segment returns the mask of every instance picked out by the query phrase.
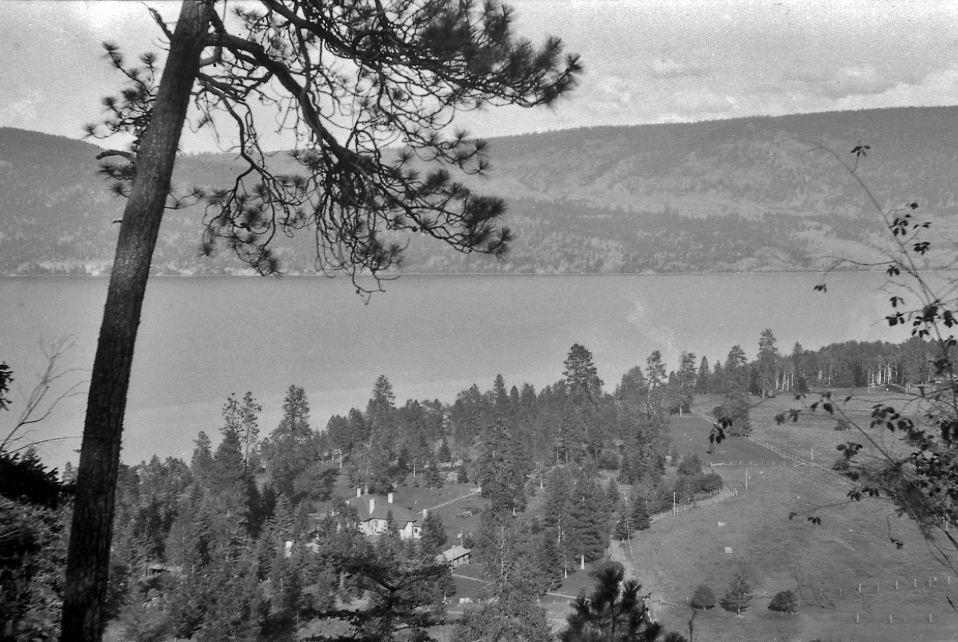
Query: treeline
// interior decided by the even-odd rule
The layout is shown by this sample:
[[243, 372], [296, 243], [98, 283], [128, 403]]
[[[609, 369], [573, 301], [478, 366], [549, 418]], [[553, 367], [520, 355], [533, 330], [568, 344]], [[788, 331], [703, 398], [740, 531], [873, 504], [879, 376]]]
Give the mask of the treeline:
[[[747, 379], [747, 389], [750, 395], [768, 396], [780, 391], [806, 393], [812, 388], [895, 387], [907, 389], [916, 386], [931, 383], [934, 377], [934, 360], [939, 357], [937, 349], [929, 342], [915, 336], [897, 344], [882, 341], [866, 342], [852, 341], [830, 344], [816, 350], [807, 350], [797, 341], [788, 355], [779, 351], [772, 329], [766, 329], [761, 333], [756, 359], [746, 363], [744, 354], [739, 346], [735, 347], [725, 362], [717, 361], [711, 366], [707, 358], [703, 358], [699, 366], [694, 387], [697, 393], [727, 393], [729, 389], [729, 363], [733, 369], [745, 367], [744, 375]], [[743, 371], [739, 370], [733, 378], [741, 378]]]
[[668, 451], [667, 420], [671, 408], [690, 409], [694, 368], [685, 376], [685, 394], [680, 398], [673, 395], [660, 353], [650, 354], [645, 371], [637, 366], [625, 374], [612, 393], [605, 392], [589, 350], [577, 344], [570, 350], [562, 380], [536, 391], [530, 384], [508, 386], [501, 376], [497, 376], [490, 390], [482, 391], [475, 385], [459, 393], [453, 404], [411, 400], [397, 408], [389, 381], [384, 377], [378, 378], [365, 412], [355, 407], [345, 416], [332, 416], [321, 438], [331, 457], [340, 458], [353, 483], [367, 487], [372, 492], [386, 492], [396, 487], [409, 474], [456, 462], [468, 478], [487, 488], [486, 480], [507, 485], [510, 505], [524, 506], [524, 480], [537, 480], [555, 465], [590, 463], [595, 469], [620, 470], [627, 479], [637, 478], [648, 467], [661, 465]]

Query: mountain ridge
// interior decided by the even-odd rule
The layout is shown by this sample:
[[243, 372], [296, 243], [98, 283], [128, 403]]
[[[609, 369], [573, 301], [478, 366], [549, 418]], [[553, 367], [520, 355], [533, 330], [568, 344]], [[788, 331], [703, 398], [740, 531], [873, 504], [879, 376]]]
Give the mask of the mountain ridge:
[[[858, 171], [885, 208], [917, 200], [941, 236], [958, 234], [958, 129], [958, 107], [911, 107], [665, 124], [579, 128], [488, 139], [492, 165], [487, 177], [462, 179], [477, 191], [505, 197], [510, 206], [505, 221], [518, 237], [506, 259], [458, 254], [436, 242], [411, 236], [403, 271], [434, 273], [701, 272], [823, 269], [837, 256], [865, 263], [880, 260], [883, 234], [877, 212], [868, 210], [867, 197], [830, 153], [854, 162], [849, 150], [859, 143], [871, 146]], [[103, 149], [84, 141], [0, 127], [0, 274], [82, 273], [97, 274], [108, 272], [122, 204], [96, 175], [95, 155]], [[155, 274], [245, 274], [245, 266], [225, 253], [211, 259], [199, 257], [202, 212], [195, 209], [167, 212], [154, 261]], [[180, 157], [174, 183], [219, 184], [233, 172], [230, 154], [187, 154]], [[308, 239], [299, 237], [277, 249], [289, 273], [308, 273], [315, 263]], [[951, 261], [943, 253], [937, 262]]]

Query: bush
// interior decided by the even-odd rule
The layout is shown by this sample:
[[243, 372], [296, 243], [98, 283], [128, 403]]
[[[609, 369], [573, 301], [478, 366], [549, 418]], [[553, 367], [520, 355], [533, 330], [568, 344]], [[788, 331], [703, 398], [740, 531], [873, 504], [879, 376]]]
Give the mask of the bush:
[[679, 463], [677, 473], [682, 476], [699, 476], [702, 472], [702, 463], [697, 454], [691, 454], [693, 455], [683, 457]]
[[712, 609], [716, 604], [716, 598], [713, 590], [706, 585], [700, 584], [695, 590], [694, 594], [690, 602], [691, 608], [700, 609]]
[[697, 485], [700, 492], [712, 492], [721, 490], [723, 486], [723, 478], [717, 473], [713, 473], [702, 474], [697, 481]]
[[776, 612], [781, 612], [789, 614], [793, 614], [797, 612], [798, 608], [798, 602], [796, 597], [793, 592], [789, 590], [777, 592], [770, 602], [768, 608]]

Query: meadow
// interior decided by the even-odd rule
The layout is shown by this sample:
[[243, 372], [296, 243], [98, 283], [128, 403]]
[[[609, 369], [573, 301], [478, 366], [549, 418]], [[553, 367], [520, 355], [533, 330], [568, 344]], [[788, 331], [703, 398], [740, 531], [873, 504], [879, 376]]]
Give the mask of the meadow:
[[[800, 466], [761, 447], [757, 440], [766, 439], [795, 454], [830, 451], [836, 455], [837, 435], [845, 441], [851, 433], [836, 433], [834, 417], [802, 414], [798, 424], [777, 425], [773, 417], [795, 399], [790, 397], [765, 403], [752, 417], [755, 440], [732, 438], [721, 443], [710, 456], [706, 451], [711, 423], [700, 414], [672, 419], [673, 443], [681, 453], [697, 453], [705, 462], [726, 464], [715, 468], [737, 492], [727, 499], [657, 519], [648, 531], [636, 533], [625, 552], [634, 566], [635, 577], [652, 593], [651, 606], [667, 627], [687, 633], [691, 610], [685, 602], [699, 583], [709, 585], [720, 598], [737, 571], [745, 573], [756, 594], [751, 606], [740, 618], [717, 608], [695, 615], [695, 639], [715, 642], [783, 640], [878, 641], [953, 639], [958, 630], [958, 616], [947, 600], [958, 598], [958, 578], [935, 559], [914, 524], [898, 517], [893, 506], [882, 500], [850, 501], [846, 495], [851, 486], [845, 480], [813, 466]], [[768, 611], [767, 604], [776, 591], [795, 590], [801, 605], [798, 614], [790, 616]], [[877, 395], [849, 405], [850, 412], [866, 417]], [[899, 550], [890, 538], [902, 539], [904, 546]], [[806, 519], [812, 516], [821, 517], [820, 526]], [[746, 469], [749, 477], [748, 491], [743, 487]]]

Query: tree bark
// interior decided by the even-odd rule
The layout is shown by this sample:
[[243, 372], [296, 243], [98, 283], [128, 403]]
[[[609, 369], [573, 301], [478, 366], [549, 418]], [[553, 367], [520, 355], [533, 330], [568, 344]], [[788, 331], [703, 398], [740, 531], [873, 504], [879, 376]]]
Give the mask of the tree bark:
[[61, 636], [62, 642], [98, 642], [103, 635], [114, 513], [114, 504], [125, 408], [137, 331], [152, 257], [169, 189], [178, 145], [209, 24], [213, 0], [185, 0], [180, 13], [148, 129], [143, 138], [137, 160], [137, 174], [123, 216], [91, 378], [77, 478], [64, 591]]

